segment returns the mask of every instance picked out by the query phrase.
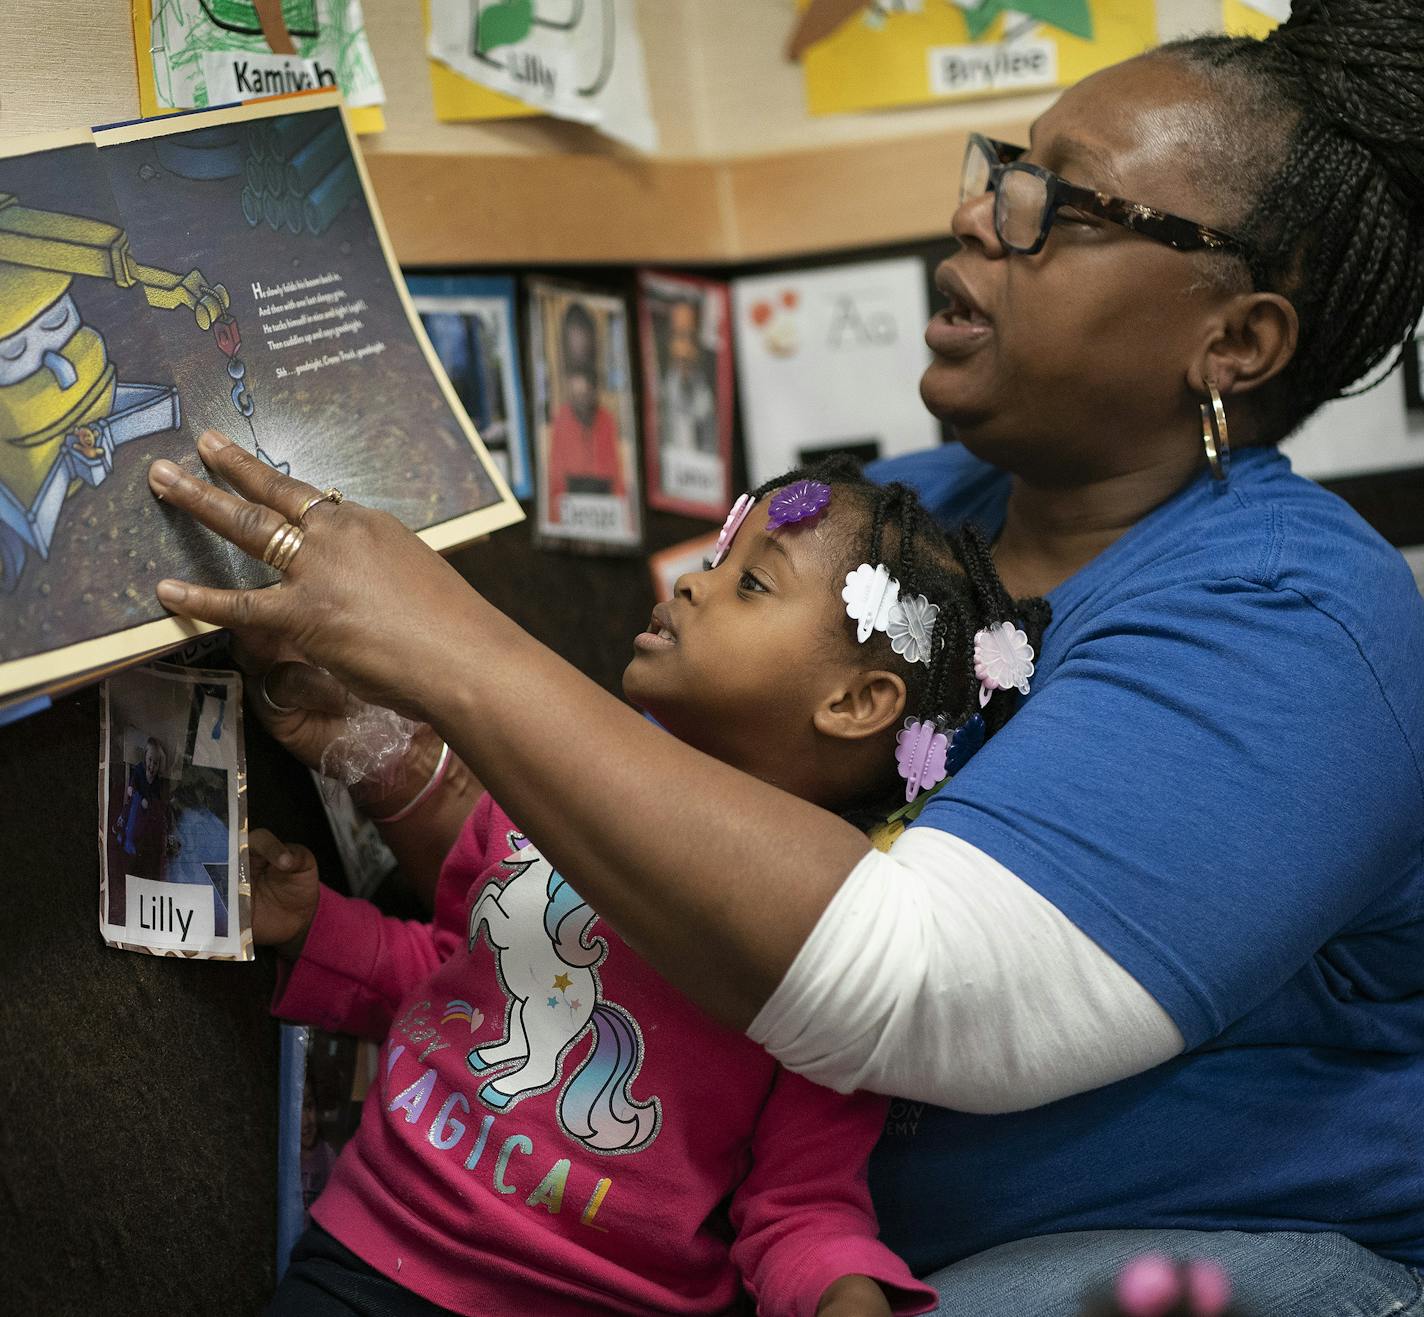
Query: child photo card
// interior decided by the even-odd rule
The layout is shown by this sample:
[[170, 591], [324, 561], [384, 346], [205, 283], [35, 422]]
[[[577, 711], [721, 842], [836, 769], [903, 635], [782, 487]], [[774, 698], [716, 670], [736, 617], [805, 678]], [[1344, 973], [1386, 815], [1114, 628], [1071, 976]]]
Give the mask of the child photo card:
[[510, 276], [456, 276], [408, 275], [406, 283], [421, 322], [459, 398], [493, 460], [517, 499], [532, 498], [533, 481], [527, 434], [516, 325], [516, 281]]
[[125, 950], [199, 958], [251, 960], [250, 887], [247, 870], [241, 678], [235, 673], [157, 664], [128, 671], [106, 682], [102, 691], [100, 797], [100, 932], [108, 944]]
[[731, 504], [733, 389], [730, 300], [727, 285], [689, 276], [642, 272], [639, 277], [639, 320], [643, 378], [645, 454], [649, 507], [720, 521]]
[[620, 297], [542, 280], [530, 280], [528, 288], [528, 325], [533, 421], [538, 453], [538, 534], [541, 541], [597, 552], [636, 552], [642, 544], [642, 534], [633, 397], [628, 346], [627, 306]]

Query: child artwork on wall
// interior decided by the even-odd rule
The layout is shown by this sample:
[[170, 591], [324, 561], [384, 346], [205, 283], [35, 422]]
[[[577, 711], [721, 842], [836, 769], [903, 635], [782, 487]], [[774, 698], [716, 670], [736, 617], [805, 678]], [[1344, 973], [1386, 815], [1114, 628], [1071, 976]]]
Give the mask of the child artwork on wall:
[[645, 463], [648, 474], [649, 507], [720, 521], [731, 501], [732, 432], [732, 374], [730, 300], [727, 285], [688, 276], [643, 272], [639, 275], [639, 318], [644, 400]]
[[407, 285], [430, 342], [490, 455], [518, 499], [530, 499], [533, 489], [516, 327], [516, 286], [513, 277], [436, 276], [408, 275]]
[[112, 677], [103, 687], [100, 792], [101, 839], [100, 930], [107, 944], [126, 950], [198, 958], [249, 960], [253, 957], [246, 855], [245, 794], [241, 679], [234, 673], [157, 664]]
[[636, 432], [627, 337], [627, 307], [620, 297], [536, 279], [529, 284], [528, 323], [533, 419], [538, 455], [538, 535], [541, 541], [596, 552], [635, 552], [641, 547], [642, 533], [636, 453]]

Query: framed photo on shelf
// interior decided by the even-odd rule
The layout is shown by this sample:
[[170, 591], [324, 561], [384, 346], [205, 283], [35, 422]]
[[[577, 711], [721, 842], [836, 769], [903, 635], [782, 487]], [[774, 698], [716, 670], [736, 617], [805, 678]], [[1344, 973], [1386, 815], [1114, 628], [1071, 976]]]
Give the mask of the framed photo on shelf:
[[416, 311], [455, 392], [484, 443], [485, 448], [518, 499], [532, 498], [533, 484], [516, 327], [516, 281], [507, 275], [490, 277], [410, 275], [406, 281]]
[[637, 552], [643, 542], [636, 449], [636, 428], [628, 345], [627, 304], [618, 296], [543, 280], [528, 283], [528, 330], [533, 422], [538, 466], [536, 532], [540, 541], [592, 552]]
[[648, 505], [653, 508], [720, 521], [731, 501], [733, 382], [729, 291], [727, 285], [689, 276], [646, 271], [639, 274], [638, 311], [644, 387], [644, 429]]

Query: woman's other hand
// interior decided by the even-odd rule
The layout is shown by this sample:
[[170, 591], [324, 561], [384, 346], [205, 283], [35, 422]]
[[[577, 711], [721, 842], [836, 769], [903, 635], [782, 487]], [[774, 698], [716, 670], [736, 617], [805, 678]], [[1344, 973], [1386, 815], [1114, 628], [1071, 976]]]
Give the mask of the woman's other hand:
[[269, 831], [259, 828], [249, 834], [249, 850], [253, 897], [252, 931], [255, 944], [272, 946], [285, 958], [295, 960], [300, 954], [317, 907], [320, 885], [316, 858], [304, 847], [285, 844]]

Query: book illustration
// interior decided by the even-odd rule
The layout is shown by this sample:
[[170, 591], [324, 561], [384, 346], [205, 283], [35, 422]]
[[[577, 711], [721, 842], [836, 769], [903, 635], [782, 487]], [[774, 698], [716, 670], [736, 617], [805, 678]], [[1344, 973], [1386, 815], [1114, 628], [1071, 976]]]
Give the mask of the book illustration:
[[48, 690], [191, 639], [194, 628], [167, 616], [152, 588], [165, 575], [232, 589], [268, 585], [273, 573], [153, 497], [147, 483], [148, 465], [161, 456], [206, 480], [194, 443], [205, 429], [219, 430], [279, 471], [394, 515], [437, 549], [446, 549], [519, 519], [518, 508], [446, 380], [407, 297], [335, 95], [201, 112], [0, 151], [0, 699]]
[[235, 413], [247, 421], [258, 456], [286, 472], [289, 465], [275, 463], [257, 441], [252, 419], [256, 405], [247, 384], [238, 323], [229, 312], [230, 296], [222, 283], [209, 282], [197, 268], [184, 275], [136, 261], [122, 228], [78, 215], [29, 207], [15, 196], [0, 192], [0, 591], [14, 590], [30, 552], [46, 559], [66, 498], [86, 486], [96, 487], [110, 475], [118, 447], [178, 426], [181, 416], [180, 392], [173, 385], [121, 382], [101, 331], [85, 321], [81, 308], [83, 294], [73, 286], [79, 276], [108, 279], [121, 288], [138, 286], [150, 307], [190, 313], [198, 333], [211, 332], [224, 366]]

